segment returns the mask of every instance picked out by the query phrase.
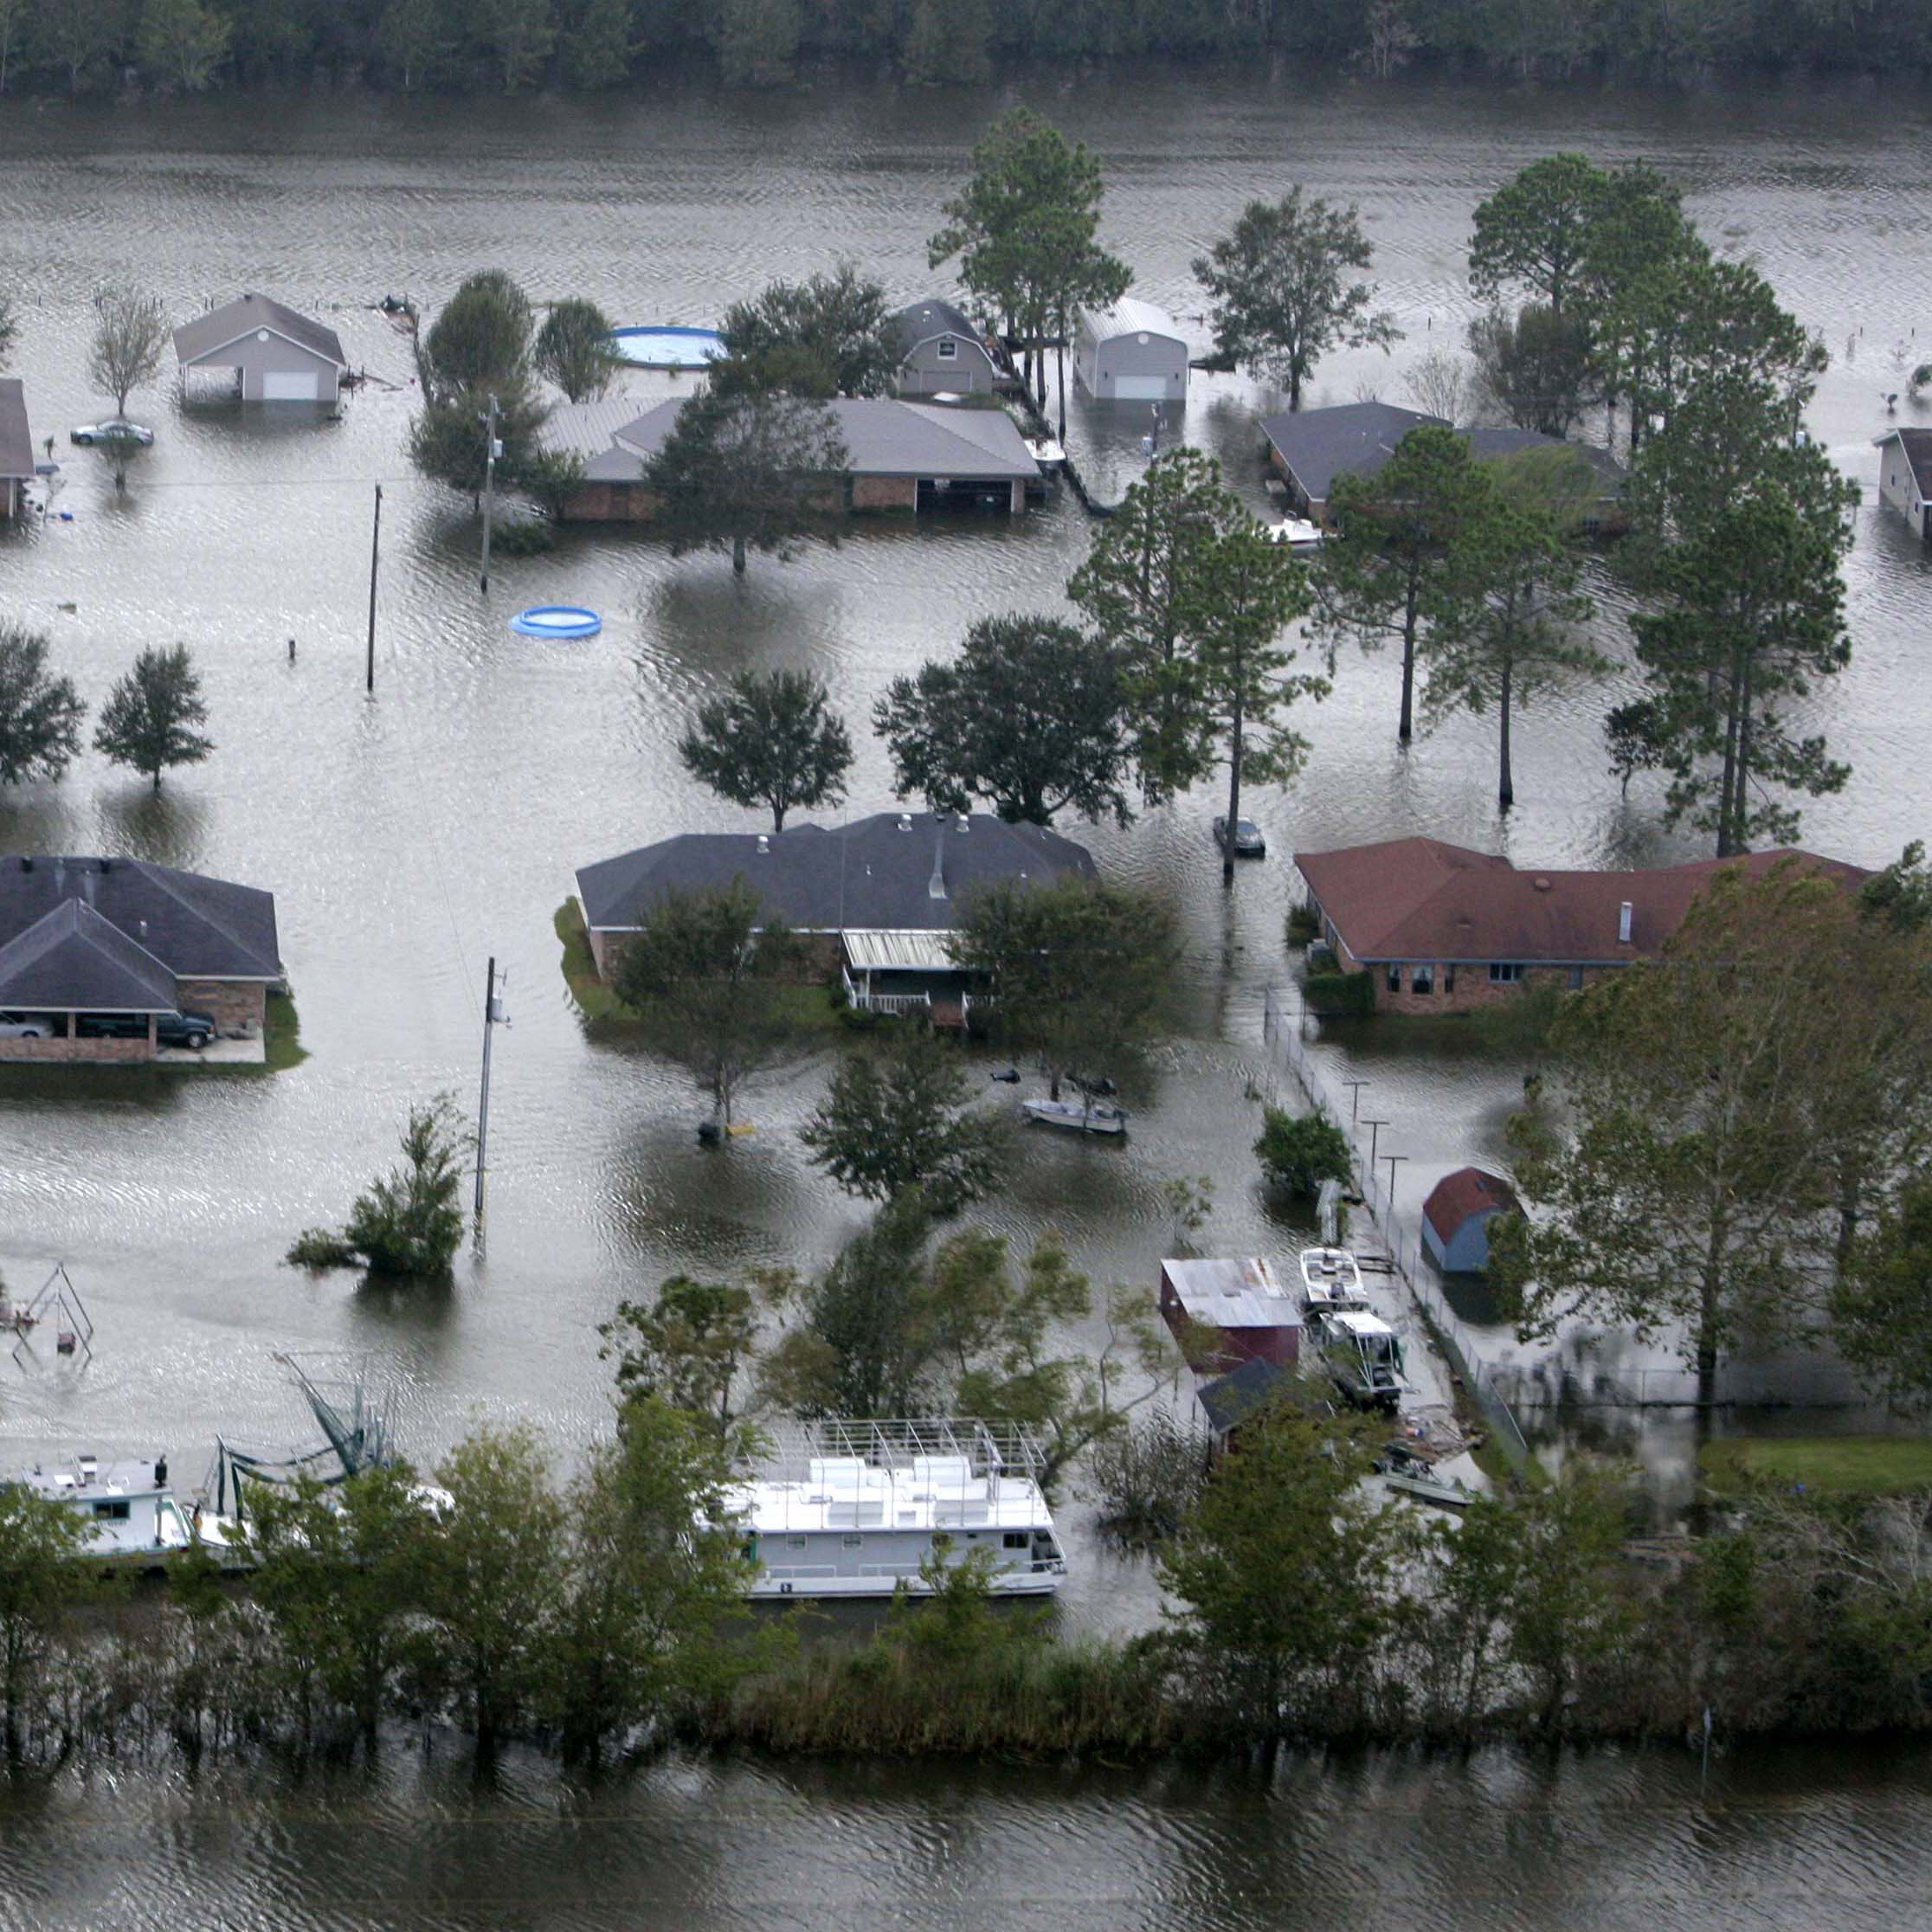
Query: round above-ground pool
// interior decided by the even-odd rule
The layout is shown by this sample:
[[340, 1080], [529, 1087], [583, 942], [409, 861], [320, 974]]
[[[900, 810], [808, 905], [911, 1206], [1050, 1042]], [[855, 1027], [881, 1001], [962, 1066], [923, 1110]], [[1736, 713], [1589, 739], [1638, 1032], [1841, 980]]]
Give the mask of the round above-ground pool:
[[609, 338], [621, 360], [634, 367], [660, 370], [700, 370], [725, 354], [724, 343], [717, 330], [672, 325], [641, 325], [614, 329]]
[[525, 636], [547, 639], [577, 639], [596, 635], [602, 628], [600, 615], [583, 607], [561, 606], [538, 606], [525, 609], [510, 621], [510, 628]]

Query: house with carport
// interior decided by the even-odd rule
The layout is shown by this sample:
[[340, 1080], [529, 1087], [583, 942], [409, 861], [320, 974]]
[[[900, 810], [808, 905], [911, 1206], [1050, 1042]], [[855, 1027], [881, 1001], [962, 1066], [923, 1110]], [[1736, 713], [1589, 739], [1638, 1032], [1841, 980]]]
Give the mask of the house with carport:
[[128, 1062], [165, 1057], [157, 1036], [157, 1016], [177, 1012], [207, 1014], [224, 1039], [261, 1043], [265, 1036], [267, 993], [283, 986], [274, 896], [265, 890], [140, 860], [113, 856], [16, 855], [0, 859], [0, 1060]]
[[175, 329], [173, 340], [182, 375], [212, 370], [231, 372], [235, 391], [243, 402], [299, 402], [334, 405], [349, 366], [336, 331], [267, 296], [251, 291]]
[[1098, 875], [1086, 850], [1045, 827], [1007, 823], [990, 815], [939, 815], [886, 812], [835, 826], [801, 824], [777, 833], [687, 833], [583, 867], [576, 874], [576, 892], [596, 969], [607, 983], [615, 976], [625, 944], [666, 893], [715, 892], [741, 879], [808, 943], [816, 971], [838, 982], [854, 1008], [874, 1012], [924, 1014], [942, 1025], [966, 1022], [971, 980], [954, 962], [947, 942], [974, 892], [998, 880], [1046, 885]]

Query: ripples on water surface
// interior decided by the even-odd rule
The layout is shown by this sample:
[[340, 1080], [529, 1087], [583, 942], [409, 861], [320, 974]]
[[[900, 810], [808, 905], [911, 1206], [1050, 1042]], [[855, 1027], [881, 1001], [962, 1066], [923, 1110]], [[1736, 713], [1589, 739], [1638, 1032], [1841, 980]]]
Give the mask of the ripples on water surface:
[[[407, 385], [404, 343], [367, 305], [392, 290], [435, 304], [476, 266], [508, 267], [538, 298], [583, 293], [623, 320], [713, 321], [729, 299], [849, 253], [905, 299], [931, 287], [924, 245], [994, 98], [828, 87], [772, 100], [673, 97], [573, 104], [225, 100], [139, 112], [0, 102], [0, 237], [35, 430], [61, 436], [74, 520], [0, 538], [0, 609], [51, 630], [60, 661], [96, 705], [141, 645], [186, 637], [204, 666], [218, 754], [153, 798], [89, 753], [63, 782], [0, 799], [0, 847], [138, 853], [274, 887], [311, 1059], [297, 1072], [255, 1079], [8, 1070], [0, 1079], [0, 1262], [16, 1287], [68, 1257], [103, 1330], [89, 1370], [0, 1379], [0, 1454], [167, 1446], [190, 1468], [219, 1432], [274, 1442], [299, 1430], [272, 1349], [367, 1348], [396, 1368], [406, 1439], [430, 1453], [479, 1413], [523, 1415], [573, 1439], [606, 1414], [591, 1324], [664, 1272], [828, 1254], [860, 1217], [801, 1162], [793, 1136], [821, 1077], [802, 1069], [752, 1102], [760, 1133], [721, 1160], [695, 1149], [690, 1094], [650, 1060], [587, 1044], [560, 982], [550, 922], [578, 862], [734, 815], [684, 780], [673, 747], [690, 707], [741, 666], [815, 667], [856, 724], [884, 687], [993, 610], [1053, 609], [1089, 529], [1064, 501], [1012, 530], [965, 521], [866, 529], [791, 566], [669, 561], [647, 541], [573, 531], [550, 557], [500, 563], [489, 604], [474, 593], [474, 524], [407, 472], [408, 391], [370, 387], [333, 428], [142, 396], [161, 434], [122, 502], [65, 429], [102, 411], [84, 376], [92, 290], [123, 275], [158, 287], [176, 319], [249, 286], [328, 314], [358, 364]], [[479, 1820], [449, 1792], [396, 1788], [394, 1819], [323, 1790], [289, 1807], [95, 1793], [0, 1835], [0, 1925], [68, 1897], [71, 1922], [183, 1922], [154, 1902], [210, 1886], [233, 1923], [465, 1922], [634, 1923], [587, 1878], [581, 1845], [632, 1860], [662, 1923], [798, 1919], [802, 1872], [887, 1922], [977, 1924], [998, 1896], [1015, 1922], [1543, 1924], [1792, 1922], [1787, 1903], [1814, 1882], [1837, 1923], [1901, 1923], [1884, 1858], [1842, 1829], [1837, 1794], [1703, 1819], [1666, 1775], [1605, 1760], [1543, 1781], [1496, 1769], [1361, 1787], [1320, 1777], [1265, 1808], [1220, 1787], [830, 1777], [811, 1783], [667, 1769], [636, 1787], [634, 1844], [543, 1799]], [[1336, 357], [1310, 400], [1401, 399], [1404, 362], [1460, 337], [1469, 209], [1508, 171], [1560, 144], [1670, 168], [1709, 233], [1749, 254], [1835, 352], [1813, 426], [1870, 489], [1881, 391], [1903, 387], [1891, 351], [1932, 313], [1922, 95], [1858, 92], [1665, 99], [1154, 76], [1042, 89], [1040, 101], [1108, 164], [1107, 232], [1152, 298], [1196, 315], [1188, 261], [1250, 196], [1293, 182], [1362, 203], [1407, 340], [1398, 355]], [[1602, 774], [1600, 692], [1549, 701], [1523, 722], [1517, 814], [1497, 824], [1489, 731], [1462, 719], [1401, 757], [1394, 750], [1394, 666], [1349, 660], [1298, 783], [1252, 800], [1272, 849], [1224, 898], [1205, 839], [1208, 796], [1091, 841], [1106, 867], [1171, 894], [1188, 936], [1191, 1015], [1122, 1149], [1043, 1142], [997, 1220], [1019, 1236], [1053, 1220], [1097, 1277], [1150, 1284], [1167, 1233], [1159, 1183], [1179, 1173], [1220, 1176], [1214, 1240], [1236, 1251], [1272, 1239], [1249, 1181], [1261, 989], [1281, 976], [1290, 851], [1422, 829], [1549, 863], [1646, 862], [1688, 853]], [[489, 1240], [444, 1298], [374, 1298], [276, 1265], [298, 1227], [340, 1214], [417, 1097], [473, 1088], [483, 964], [506, 963], [512, 1027], [497, 1041]], [[1849, 570], [1857, 661], [1814, 709], [1858, 776], [1845, 795], [1806, 808], [1809, 843], [1872, 863], [1923, 831], [1925, 558], [1868, 503]], [[1512, 1077], [1382, 1046], [1367, 1056], [1412, 1203], [1444, 1168], [1497, 1146]], [[1197, 382], [1184, 429], [1255, 487], [1254, 396], [1237, 380]], [[1076, 1621], [1139, 1622], [1152, 1608], [1146, 1575], [1085, 1551], [1068, 1598]], [[1137, 472], [1140, 418], [1076, 409], [1072, 441], [1110, 493]], [[360, 692], [370, 483], [386, 481], [377, 700]], [[602, 637], [551, 647], [512, 637], [506, 615], [545, 600], [600, 607]], [[1916, 1770], [1872, 1809], [1872, 1830], [1914, 1873], [1922, 1792]], [[853, 808], [886, 803], [886, 761], [862, 733]], [[338, 1805], [388, 1852], [345, 1859]], [[1658, 1818], [1626, 1795], [1660, 1776]]]

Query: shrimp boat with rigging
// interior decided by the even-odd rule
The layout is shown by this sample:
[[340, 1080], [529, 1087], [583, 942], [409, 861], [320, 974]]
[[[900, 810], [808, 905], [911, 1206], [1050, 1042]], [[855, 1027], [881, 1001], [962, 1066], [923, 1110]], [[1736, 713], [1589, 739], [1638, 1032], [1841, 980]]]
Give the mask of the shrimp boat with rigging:
[[983, 1551], [989, 1591], [995, 1595], [1040, 1595], [1059, 1590], [1067, 1568], [1041, 1484], [1047, 1461], [1037, 1438], [1020, 1425], [966, 1418], [801, 1422], [766, 1434], [771, 1451], [765, 1468], [727, 1490], [725, 1505], [754, 1574], [748, 1594], [755, 1599], [928, 1594], [932, 1565], [953, 1567]]

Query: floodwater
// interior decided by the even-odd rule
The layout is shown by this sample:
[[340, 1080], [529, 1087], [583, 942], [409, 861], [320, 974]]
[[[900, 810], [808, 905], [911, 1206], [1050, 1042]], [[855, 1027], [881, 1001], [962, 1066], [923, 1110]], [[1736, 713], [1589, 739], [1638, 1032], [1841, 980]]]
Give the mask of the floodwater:
[[[827, 679], [860, 742], [851, 809], [888, 804], [886, 759], [863, 726], [884, 686], [1001, 609], [1054, 610], [1090, 528], [1069, 499], [1025, 520], [867, 527], [790, 565], [670, 558], [643, 538], [575, 531], [548, 557], [499, 560], [486, 600], [468, 507], [409, 474], [407, 346], [372, 306], [389, 291], [435, 305], [472, 268], [507, 267], [540, 299], [582, 293], [627, 323], [713, 323], [728, 299], [848, 254], [905, 299], [934, 287], [924, 245], [997, 97], [829, 86], [769, 100], [667, 93], [596, 102], [219, 101], [133, 110], [0, 104], [0, 246], [35, 435], [57, 436], [71, 517], [0, 538], [0, 611], [40, 628], [93, 704], [144, 645], [185, 638], [203, 667], [217, 753], [153, 796], [91, 752], [61, 782], [0, 798], [0, 850], [126, 853], [273, 887], [309, 1059], [280, 1074], [0, 1072], [0, 1265], [18, 1291], [66, 1260], [99, 1327], [91, 1363], [0, 1368], [0, 1456], [164, 1446], [191, 1470], [220, 1433], [269, 1445], [304, 1434], [276, 1352], [365, 1351], [396, 1384], [404, 1442], [427, 1458], [480, 1416], [533, 1422], [566, 1454], [609, 1416], [593, 1323], [670, 1272], [822, 1260], [861, 1220], [796, 1145], [825, 1068], [798, 1067], [750, 1100], [757, 1132], [720, 1156], [696, 1146], [697, 1099], [666, 1067], [590, 1038], [565, 994], [551, 923], [576, 865], [681, 829], [753, 823], [686, 781], [674, 747], [692, 706], [741, 667], [808, 666]], [[586, 1897], [588, 1821], [542, 1794], [484, 1812], [435, 1788], [228, 1800], [166, 1788], [109, 1809], [62, 1798], [0, 1839], [0, 1924], [185, 1922], [196, 1897], [221, 1922], [369, 1922], [381, 1910], [457, 1922], [619, 1922], [618, 1875], [651, 1872], [664, 1923], [818, 1918], [809, 1897], [911, 1922], [1609, 1923], [1901, 1922], [1926, 1888], [1924, 1768], [1888, 1763], [1868, 1790], [1816, 1758], [1779, 1761], [1739, 1812], [1699, 1813], [1673, 1760], [1307, 1776], [1266, 1796], [1209, 1784], [1069, 1782], [1033, 1774], [786, 1777], [669, 1768], [590, 1812], [628, 1846]], [[1561, 145], [1671, 170], [1712, 237], [1749, 254], [1834, 352], [1812, 426], [1873, 498], [1875, 435], [1932, 306], [1922, 169], [1932, 99], [1874, 89], [1647, 98], [1144, 74], [1031, 91], [1108, 169], [1107, 233], [1150, 297], [1197, 319], [1188, 262], [1251, 196], [1293, 183], [1361, 203], [1404, 344], [1324, 364], [1311, 401], [1404, 400], [1403, 369], [1461, 335], [1469, 210], [1513, 168]], [[1209, 795], [1089, 840], [1104, 867], [1169, 894], [1188, 939], [1188, 1031], [1166, 1053], [1124, 1149], [1040, 1140], [994, 1221], [1021, 1240], [1052, 1222], [1098, 1280], [1151, 1285], [1169, 1234], [1163, 1180], [1214, 1175], [1214, 1245], [1241, 1253], [1271, 1240], [1248, 1150], [1266, 1086], [1263, 990], [1285, 980], [1290, 852], [1421, 830], [1552, 864], [1665, 860], [1700, 848], [1666, 835], [1641, 782], [1626, 802], [1603, 769], [1598, 720], [1633, 681], [1547, 700], [1520, 725], [1517, 811], [1499, 821], [1486, 724], [1463, 718], [1399, 754], [1390, 660], [1344, 661], [1301, 777], [1248, 801], [1272, 847], [1224, 895], [1207, 836]], [[169, 374], [133, 410], [159, 431], [123, 498], [66, 429], [106, 411], [85, 375], [92, 292], [122, 277], [157, 288], [177, 320], [249, 287], [326, 314], [373, 378], [336, 425], [180, 397]], [[488, 957], [507, 969], [510, 1027], [496, 1040], [488, 1233], [445, 1294], [382, 1295], [279, 1265], [298, 1229], [338, 1218], [389, 1151], [408, 1104], [442, 1088], [473, 1100]], [[1855, 778], [1806, 814], [1808, 844], [1874, 865], [1922, 832], [1925, 557], [1869, 499], [1849, 568], [1855, 663], [1812, 707]], [[1330, 1071], [1362, 1078], [1409, 1209], [1446, 1168], [1497, 1152], [1516, 1074], [1459, 1057], [1329, 1042]], [[1144, 1623], [1155, 1608], [1147, 1575], [1091, 1547], [1075, 1504], [1071, 1621]], [[1259, 497], [1252, 389], [1200, 379], [1180, 423]], [[1108, 494], [1135, 473], [1143, 414], [1076, 407], [1072, 441]], [[601, 609], [598, 639], [537, 644], [507, 630], [514, 610], [549, 601]], [[384, 486], [375, 699], [362, 688], [370, 516]], [[332, 1864], [354, 1820], [379, 1820], [380, 1854]]]

